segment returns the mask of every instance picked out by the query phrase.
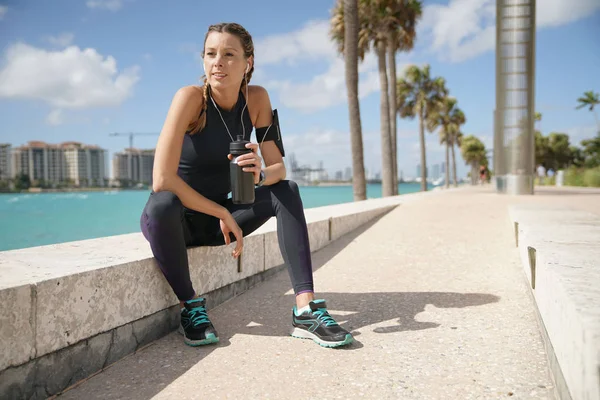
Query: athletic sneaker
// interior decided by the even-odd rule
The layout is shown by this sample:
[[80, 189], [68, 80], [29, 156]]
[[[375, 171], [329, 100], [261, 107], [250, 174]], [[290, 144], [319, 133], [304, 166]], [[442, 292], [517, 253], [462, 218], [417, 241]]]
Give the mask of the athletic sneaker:
[[179, 331], [184, 337], [184, 342], [188, 345], [193, 346], [197, 346], [215, 343], [219, 341], [218, 335], [216, 331], [208, 317], [206, 310], [206, 300], [203, 298], [197, 298], [184, 302], [184, 308], [181, 309], [181, 323], [179, 327]]
[[292, 313], [292, 322], [293, 328], [291, 335], [298, 338], [311, 339], [323, 347], [336, 347], [352, 343], [353, 339], [352, 335], [338, 324], [328, 313], [325, 300], [315, 300], [310, 302], [308, 306], [298, 310], [294, 305]]

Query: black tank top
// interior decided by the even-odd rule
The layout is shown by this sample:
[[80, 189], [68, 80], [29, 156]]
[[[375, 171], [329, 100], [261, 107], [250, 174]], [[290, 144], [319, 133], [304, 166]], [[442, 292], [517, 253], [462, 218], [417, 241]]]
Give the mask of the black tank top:
[[[178, 170], [178, 175], [190, 186], [204, 196], [214, 201], [222, 201], [226, 199], [230, 190], [229, 162], [228, 155], [231, 138], [225, 127], [213, 102], [208, 97], [206, 111], [207, 115], [206, 124], [202, 130], [192, 135], [186, 133], [184, 137]], [[243, 109], [244, 140], [250, 140], [253, 127], [246, 102], [245, 98], [240, 90], [237, 102], [231, 111], [227, 111], [217, 106], [233, 138], [242, 133], [241, 115]]]

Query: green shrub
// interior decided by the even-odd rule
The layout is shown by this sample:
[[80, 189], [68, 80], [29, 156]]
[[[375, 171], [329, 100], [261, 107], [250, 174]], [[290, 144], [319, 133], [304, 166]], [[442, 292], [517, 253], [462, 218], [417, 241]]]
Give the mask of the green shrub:
[[572, 166], [565, 171], [564, 178], [564, 186], [584, 186], [583, 179], [583, 170], [577, 168]]
[[583, 186], [594, 187], [600, 187], [600, 167], [598, 167], [594, 168], [586, 169], [583, 173]]

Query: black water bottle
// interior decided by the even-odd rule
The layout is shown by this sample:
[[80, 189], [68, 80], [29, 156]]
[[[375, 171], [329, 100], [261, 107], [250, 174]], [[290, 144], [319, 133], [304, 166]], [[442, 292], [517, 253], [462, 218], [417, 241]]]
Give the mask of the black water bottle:
[[238, 135], [236, 141], [230, 143], [230, 153], [233, 157], [230, 163], [230, 186], [232, 193], [232, 200], [234, 204], [252, 204], [255, 200], [255, 195], [254, 174], [251, 172], [247, 172], [243, 171], [243, 167], [237, 164], [237, 159], [240, 155], [252, 152], [251, 149], [246, 148], [246, 144], [251, 142], [244, 140], [243, 135]]

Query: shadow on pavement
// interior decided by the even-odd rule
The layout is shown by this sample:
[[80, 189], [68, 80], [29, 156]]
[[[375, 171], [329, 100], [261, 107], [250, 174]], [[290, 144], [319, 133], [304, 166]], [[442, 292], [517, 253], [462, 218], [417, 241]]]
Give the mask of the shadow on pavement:
[[[360, 333], [355, 331], [371, 325], [387, 322], [387, 326], [374, 328], [373, 333], [385, 334], [436, 328], [439, 324], [431, 322], [423, 322], [415, 320], [416, 315], [424, 311], [426, 306], [430, 304], [438, 308], [461, 308], [485, 305], [499, 301], [499, 297], [491, 294], [442, 292], [399, 292], [357, 293], [326, 293], [318, 294], [327, 301], [330, 313], [344, 328], [352, 332], [358, 340]], [[289, 336], [291, 325], [291, 311], [289, 305], [293, 300], [293, 295], [287, 295], [285, 299], [267, 304], [257, 304], [253, 301], [241, 301], [228, 306], [227, 315], [219, 319], [219, 329], [223, 344], [227, 343], [228, 339], [239, 333], [251, 335], [274, 336]], [[345, 349], [357, 348], [353, 344]]]
[[[101, 373], [86, 380], [59, 396], [62, 399], [149, 399], [156, 395], [214, 351], [222, 351], [237, 334], [279, 337], [289, 337], [290, 342], [300, 340], [290, 337], [291, 325], [291, 306], [295, 301], [292, 293], [288, 273], [285, 268], [266, 281], [208, 312], [220, 336], [219, 344], [192, 348], [185, 345], [180, 335], [174, 332], [112, 365]], [[438, 308], [461, 308], [485, 305], [500, 301], [498, 296], [480, 293], [430, 292], [379, 292], [357, 293], [319, 292], [317, 297], [326, 299], [331, 315], [345, 328], [354, 333], [355, 341], [351, 345], [336, 349], [322, 349], [326, 351], [358, 351], [365, 346], [360, 340], [360, 329], [379, 323], [372, 331], [381, 335], [435, 328], [441, 326], [434, 322], [424, 322], [415, 320], [416, 315], [424, 311], [427, 304], [431, 304]], [[378, 218], [313, 254], [313, 271], [320, 268], [377, 222]], [[223, 352], [223, 356], [232, 356]]]

